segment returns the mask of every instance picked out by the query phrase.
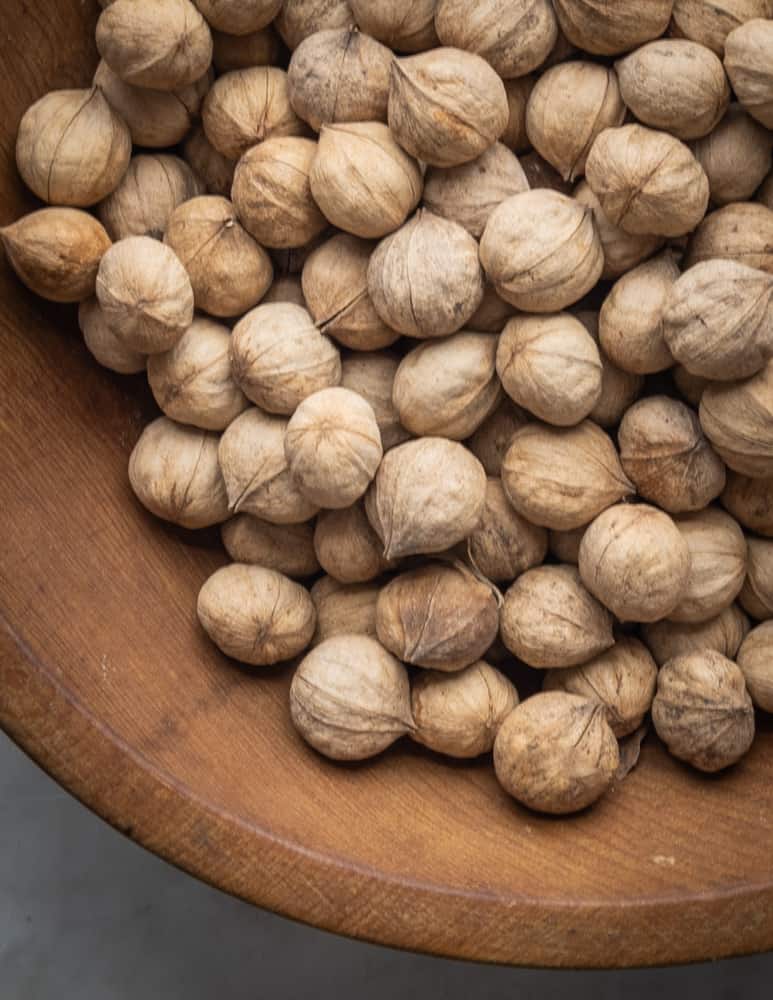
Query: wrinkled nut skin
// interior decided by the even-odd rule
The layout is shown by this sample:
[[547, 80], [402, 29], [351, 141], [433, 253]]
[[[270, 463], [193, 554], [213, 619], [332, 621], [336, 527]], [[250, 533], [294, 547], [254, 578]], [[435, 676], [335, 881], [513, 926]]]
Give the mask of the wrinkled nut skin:
[[393, 383], [399, 366], [398, 359], [387, 352], [374, 353], [364, 352], [345, 357], [342, 362], [341, 385], [357, 393], [369, 402], [373, 409], [379, 429], [383, 448], [385, 452], [408, 440], [411, 436], [400, 423], [392, 398]]
[[432, 554], [445, 551], [471, 534], [478, 525], [485, 501], [486, 475], [481, 463], [461, 444], [440, 438], [425, 437], [402, 444], [392, 449], [384, 456], [374, 481], [365, 498], [366, 513], [370, 522], [383, 544], [385, 557], [389, 559], [418, 554]]
[[110, 238], [101, 224], [88, 213], [72, 208], [46, 208], [26, 215], [0, 231], [0, 236], [8, 261], [21, 281], [34, 293], [52, 301], [66, 303], [78, 302], [94, 295], [99, 262], [111, 245]]
[[773, 211], [765, 205], [751, 202], [743, 202], [725, 206], [708, 214], [690, 237], [682, 264], [686, 271], [700, 262], [717, 258], [734, 261], [773, 274]]
[[385, 647], [405, 662], [430, 669], [452, 672], [462, 669], [480, 659], [496, 638], [499, 622], [497, 600], [493, 589], [460, 564], [429, 563], [417, 569], [399, 575], [381, 590], [377, 604], [376, 621], [378, 638]]
[[773, 712], [773, 621], [768, 621], [754, 628], [745, 639], [738, 653], [738, 665], [744, 676], [747, 688], [754, 704], [765, 712]]
[[355, 23], [353, 12], [347, 0], [285, 0], [274, 23], [285, 45], [293, 52], [305, 38], [318, 31], [352, 27]]
[[228, 517], [228, 503], [225, 486], [218, 462], [218, 435], [195, 428], [179, 425], [165, 417], [160, 417], [145, 428], [130, 456], [129, 465], [129, 479], [135, 495], [148, 510], [158, 517], [190, 529], [197, 529], [221, 523]]
[[578, 301], [596, 284], [603, 270], [604, 256], [592, 211], [559, 192], [537, 189], [514, 195], [500, 204], [490, 215], [480, 243], [480, 259], [487, 276], [500, 296], [520, 310], [543, 313], [557, 312]]
[[773, 476], [773, 363], [769, 362], [766, 367], [750, 378], [740, 382], [712, 383], [706, 388], [701, 398], [699, 416], [704, 432], [727, 465], [735, 471], [753, 478], [768, 478]]
[[531, 422], [530, 416], [506, 396], [494, 411], [465, 443], [466, 446], [482, 464], [488, 476], [499, 477], [501, 473], [502, 463], [512, 441], [513, 436], [517, 430]]
[[719, 206], [751, 199], [770, 171], [773, 164], [771, 153], [773, 146], [773, 138], [767, 130], [752, 118], [738, 105], [731, 105], [721, 122], [706, 136], [692, 144], [693, 153], [708, 177], [711, 201]]
[[748, 558], [746, 579], [739, 595], [739, 600], [744, 610], [754, 618], [761, 621], [773, 618], [773, 541], [749, 537], [748, 542]]
[[265, 27], [275, 18], [282, 6], [282, 0], [253, 0], [246, 4], [241, 0], [195, 0], [195, 4], [207, 21], [211, 28], [237, 35], [244, 35]]
[[553, 0], [560, 27], [567, 39], [574, 45], [588, 52], [600, 55], [615, 55], [630, 50], [662, 35], [668, 26], [674, 0], [649, 0], [645, 5], [638, 0], [615, 0], [614, 4], [602, 0]]
[[235, 163], [222, 155], [213, 147], [207, 138], [203, 129], [200, 125], [193, 129], [185, 141], [183, 148], [184, 159], [203, 183], [208, 193], [230, 197], [234, 178]]
[[746, 539], [740, 527], [730, 515], [715, 507], [708, 507], [703, 510], [676, 518], [676, 524], [689, 547], [691, 567], [687, 587], [678, 605], [667, 615], [671, 620], [695, 623], [712, 619], [732, 604], [742, 588], [746, 574], [748, 556]]
[[517, 689], [502, 673], [483, 661], [479, 661], [453, 674], [434, 671], [424, 671], [413, 679], [411, 686], [411, 704], [415, 729], [410, 733], [413, 740], [439, 753], [461, 759], [473, 758], [492, 750], [497, 732], [504, 721], [519, 702]]
[[499, 729], [494, 746], [494, 766], [498, 780], [505, 790], [522, 804], [536, 811], [557, 815], [564, 815], [584, 809], [602, 796], [611, 785], [619, 763], [618, 743], [607, 721], [605, 708], [596, 701], [561, 691], [539, 693], [523, 702], [513, 710]]
[[678, 605], [686, 593], [690, 577], [690, 550], [678, 527], [667, 514], [646, 504], [630, 505], [618, 504], [601, 513], [587, 528], [580, 546], [579, 569], [582, 580], [587, 589], [622, 621], [653, 622], [669, 615]]
[[275, 570], [252, 565], [234, 563], [219, 570], [205, 582], [199, 594], [197, 607], [198, 617], [205, 631], [222, 652], [235, 659], [254, 666], [272, 665], [295, 657], [309, 647], [315, 627], [316, 618], [314, 606], [306, 589]]
[[771, 65], [770, 53], [773, 46], [773, 24], [770, 19], [770, 10], [766, 17], [750, 20], [734, 29], [726, 38], [724, 65], [737, 98], [748, 112], [768, 129], [773, 128], [773, 69]]
[[533, 422], [515, 432], [502, 464], [502, 483], [509, 499], [517, 511], [533, 523], [558, 531], [572, 530], [585, 525], [607, 508], [636, 491], [622, 469], [617, 451], [610, 437], [595, 424], [587, 420], [572, 428], [554, 428]]
[[673, 755], [702, 771], [713, 773], [734, 764], [748, 751], [754, 736], [754, 709], [745, 684], [744, 675], [736, 664], [713, 650], [703, 650], [673, 658], [665, 663], [658, 676], [658, 687], [652, 708], [652, 716], [656, 731]]
[[705, 45], [720, 56], [724, 54], [725, 40], [730, 32], [744, 22], [751, 19], [769, 17], [771, 12], [770, 0], [712, 0], [711, 4], [703, 0], [674, 0], [671, 30], [673, 34], [685, 37]]
[[750, 478], [729, 470], [727, 478], [727, 484], [721, 496], [722, 505], [747, 529], [765, 537], [773, 538], [773, 478]]
[[627, 411], [620, 424], [618, 436], [622, 466], [626, 474], [635, 485], [639, 495], [670, 513], [683, 513], [702, 510], [721, 493], [725, 485], [725, 466], [706, 440], [695, 412], [683, 403], [665, 396], [652, 396], [634, 403]]
[[86, 346], [100, 365], [121, 374], [136, 374], [145, 370], [146, 364], [146, 356], [125, 346], [115, 335], [110, 328], [95, 297], [81, 301], [79, 308], [78, 321]]
[[370, 582], [395, 564], [383, 558], [381, 542], [368, 521], [362, 503], [338, 510], [324, 510], [318, 515], [313, 534], [313, 549], [319, 564], [325, 572], [339, 582], [345, 584]]
[[506, 647], [521, 660], [530, 666], [542, 669], [565, 668], [584, 663], [613, 646], [612, 616], [586, 589], [575, 566], [541, 566], [525, 571], [507, 591], [501, 611], [501, 637]]
[[432, 166], [451, 167], [476, 158], [501, 137], [508, 123], [509, 111], [506, 92], [502, 80], [486, 61], [473, 53], [447, 47], [392, 61], [388, 105], [388, 122], [395, 139], [410, 155]]
[[368, 759], [380, 753], [412, 729], [409, 680], [405, 668], [376, 641], [365, 636], [344, 635], [331, 638], [314, 648], [303, 660], [296, 671], [290, 689], [290, 710], [293, 724], [306, 742], [320, 753], [334, 760], [351, 761]]
[[360, 29], [398, 52], [417, 52], [437, 46], [439, 42], [435, 29], [434, 20], [437, 0], [382, 0], [375, 4], [370, 0], [350, 0], [349, 6]]
[[616, 738], [621, 739], [633, 732], [640, 726], [653, 701], [657, 682], [657, 667], [647, 648], [636, 638], [626, 637], [619, 640], [608, 650], [581, 666], [547, 672], [542, 690], [561, 690], [599, 702], [605, 707], [608, 721]]
[[317, 611], [317, 628], [312, 644], [314, 646], [335, 635], [351, 634], [364, 635], [376, 639], [376, 609], [381, 585], [376, 581], [357, 584], [343, 584], [329, 576], [324, 576], [312, 586], [311, 595]]
[[734, 604], [724, 610], [715, 618], [699, 623], [680, 623], [664, 620], [642, 626], [642, 636], [659, 667], [674, 657], [706, 649], [715, 651], [730, 659], [734, 659], [742, 642], [750, 628], [749, 620], [738, 605]]
[[508, 500], [500, 479], [489, 477], [486, 486], [486, 500], [479, 524], [468, 539], [466, 549], [470, 562], [484, 577], [497, 583], [512, 581], [526, 570], [542, 563], [547, 553], [548, 541], [547, 531], [543, 528], [533, 525], [515, 511]]
[[248, 514], [239, 514], [224, 523], [221, 529], [222, 540], [227, 553], [234, 562], [256, 565], [279, 572], [291, 578], [305, 578], [319, 573], [320, 567], [314, 548], [314, 529], [310, 522], [293, 525], [275, 525]]

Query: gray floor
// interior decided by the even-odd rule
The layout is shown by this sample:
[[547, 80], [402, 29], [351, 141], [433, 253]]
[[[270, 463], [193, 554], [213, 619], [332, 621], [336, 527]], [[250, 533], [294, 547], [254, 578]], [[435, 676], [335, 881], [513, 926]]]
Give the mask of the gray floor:
[[342, 940], [256, 910], [192, 880], [118, 835], [68, 796], [0, 734], [0, 999], [7, 1000], [270, 1000], [337, 997], [391, 998], [407, 990], [428, 1000], [466, 998], [592, 997], [596, 1000], [625, 996], [627, 1000], [701, 990], [702, 999], [753, 1000], [772, 997], [773, 955], [670, 970], [640, 970], [624, 973], [555, 973], [476, 966], [413, 955]]

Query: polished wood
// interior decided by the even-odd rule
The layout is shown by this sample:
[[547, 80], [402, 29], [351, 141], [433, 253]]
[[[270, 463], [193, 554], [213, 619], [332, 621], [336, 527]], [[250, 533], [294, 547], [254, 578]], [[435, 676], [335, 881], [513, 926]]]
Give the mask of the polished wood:
[[[675, 761], [649, 736], [638, 768], [595, 809], [571, 819], [543, 819], [517, 806], [498, 788], [489, 761], [461, 765], [441, 759], [405, 742], [367, 766], [337, 766], [308, 751], [289, 726], [287, 669], [242, 670], [215, 652], [196, 625], [196, 592], [209, 572], [224, 561], [215, 533], [199, 538], [170, 530], [143, 511], [132, 497], [126, 475], [127, 455], [153, 408], [142, 379], [122, 379], [98, 368], [79, 341], [73, 308], [47, 306], [26, 292], [1, 263], [0, 273], [0, 721], [9, 735], [71, 792], [121, 831], [193, 874], [262, 906], [331, 930], [402, 947], [460, 957], [541, 966], [623, 966], [688, 961], [769, 949], [773, 944], [773, 733], [765, 722], [749, 757], [724, 777], [701, 777]], [[32, 204], [13, 168], [13, 138], [22, 110], [47, 89], [84, 82], [95, 59], [89, 40], [96, 11], [79, 0], [3, 0], [3, 58], [0, 62], [0, 223], [7, 223]]]

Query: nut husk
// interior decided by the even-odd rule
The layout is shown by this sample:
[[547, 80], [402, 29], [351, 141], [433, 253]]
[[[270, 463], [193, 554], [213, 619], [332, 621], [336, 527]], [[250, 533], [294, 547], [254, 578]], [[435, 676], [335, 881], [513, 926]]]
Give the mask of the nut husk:
[[125, 346], [115, 335], [110, 328], [95, 297], [81, 301], [78, 314], [79, 326], [83, 335], [85, 344], [98, 363], [109, 369], [122, 374], [135, 374], [145, 370], [146, 364], [146, 356]]
[[649, 258], [663, 246], [664, 241], [663, 237], [647, 234], [632, 234], [611, 223], [605, 214], [598, 199], [586, 181], [582, 180], [572, 194], [576, 201], [592, 210], [604, 256], [604, 264], [601, 280], [614, 280], [624, 275]]
[[316, 328], [309, 313], [301, 307], [290, 303], [270, 303], [258, 307], [247, 314], [234, 328], [231, 343], [233, 377], [248, 398], [268, 412], [291, 415], [302, 401], [313, 393], [339, 384], [341, 379], [340, 355], [335, 345]]
[[349, 507], [338, 510], [326, 510], [319, 513], [314, 532], [314, 550], [322, 569], [334, 579], [344, 584], [363, 583], [374, 579], [394, 565], [383, 557], [381, 542], [368, 521], [362, 503], [356, 503]]
[[630, 124], [617, 128], [604, 129], [595, 140], [586, 161], [586, 178], [610, 221], [630, 233], [677, 237], [687, 234], [695, 228], [704, 216], [709, 201], [709, 186], [706, 174], [687, 146], [672, 135], [636, 124]]
[[601, 377], [601, 395], [589, 415], [591, 420], [605, 428], [609, 428], [617, 426], [627, 409], [634, 403], [641, 393], [644, 383], [643, 376], [624, 371], [613, 363], [602, 350], [599, 343], [599, 320], [598, 313], [591, 311], [583, 311], [577, 314], [577, 319], [582, 323], [597, 345], [602, 366]]
[[378, 600], [376, 618], [378, 638], [383, 645], [403, 661], [418, 666], [448, 672], [460, 670], [480, 659], [496, 638], [499, 624], [499, 614], [495, 592], [460, 563], [429, 563], [414, 570], [400, 574], [382, 589]]
[[315, 646], [334, 635], [355, 634], [376, 638], [376, 609], [380, 588], [379, 582], [345, 585], [328, 576], [324, 576], [311, 587], [311, 595], [317, 611], [317, 630], [312, 644]]
[[699, 412], [702, 427], [715, 449], [731, 469], [753, 478], [765, 478], [773, 476], [773, 363], [769, 363], [759, 373], [743, 381], [710, 384], [702, 395]]
[[233, 183], [235, 164], [217, 151], [208, 140], [202, 126], [196, 126], [185, 141], [183, 149], [184, 158], [201, 180], [209, 193], [229, 197]]
[[707, 215], [690, 238], [683, 261], [683, 268], [688, 269], [703, 261], [718, 258], [733, 260], [750, 267], [773, 273], [773, 211], [762, 204], [742, 202], [727, 205]]
[[494, 766], [499, 782], [509, 794], [531, 809], [557, 815], [572, 813], [585, 808], [602, 796], [612, 783], [619, 764], [618, 744], [606, 718], [606, 711], [597, 701], [560, 691], [551, 691], [535, 695], [518, 705], [501, 726], [494, 745]]
[[636, 486], [638, 494], [670, 513], [682, 513], [702, 510], [723, 491], [725, 483], [725, 466], [706, 440], [695, 412], [683, 403], [665, 396], [651, 396], [636, 402], [625, 414], [620, 425], [618, 437], [621, 461], [626, 474]]
[[366, 495], [365, 505], [369, 521], [383, 543], [385, 557], [389, 559], [418, 554], [430, 554], [442, 552], [466, 538], [478, 525], [485, 501], [486, 475], [481, 463], [461, 444], [441, 438], [426, 437], [399, 445], [387, 452], [382, 461], [374, 482]]
[[194, 198], [177, 207], [169, 218], [164, 240], [175, 252], [187, 270], [193, 289], [196, 308], [218, 317], [241, 316], [259, 302], [270, 286], [273, 278], [273, 267], [269, 255], [239, 224], [233, 204], [225, 198], [210, 195]]
[[642, 626], [642, 636], [659, 667], [674, 657], [706, 649], [716, 651], [733, 660], [750, 627], [749, 620], [737, 604], [732, 604], [714, 618], [698, 623], [680, 623], [664, 620]]
[[389, 126], [397, 142], [411, 155], [430, 165], [442, 167], [454, 166], [476, 158], [501, 137], [508, 123], [509, 111], [506, 92], [501, 79], [486, 61], [474, 54], [454, 48], [441, 47], [418, 55], [393, 60], [388, 105]]
[[711, 201], [719, 206], [750, 199], [770, 171], [772, 164], [771, 150], [773, 143], [770, 133], [750, 116], [738, 105], [732, 105], [722, 120], [709, 134], [692, 145], [693, 153], [708, 177]]
[[223, 653], [241, 662], [256, 666], [272, 665], [295, 657], [309, 646], [315, 627], [315, 608], [306, 589], [275, 570], [253, 565], [234, 563], [217, 570], [203, 585], [198, 598], [197, 613], [204, 630]]
[[294, 50], [308, 36], [318, 31], [349, 27], [354, 24], [354, 16], [348, 0], [285, 0], [274, 23], [284, 43], [290, 50]]
[[537, 423], [529, 424], [516, 432], [502, 464], [502, 482], [509, 499], [517, 511], [533, 523], [557, 530], [571, 530], [585, 525], [607, 508], [636, 491], [623, 471], [618, 454], [610, 437], [595, 424], [587, 420], [572, 428], [555, 428]]
[[441, 337], [459, 330], [479, 306], [483, 295], [483, 277], [478, 257], [478, 244], [462, 226], [422, 209], [398, 230], [380, 242], [370, 259], [368, 270], [368, 290], [375, 309], [384, 322], [398, 332], [419, 338]]
[[523, 154], [529, 152], [531, 145], [526, 128], [526, 116], [528, 101], [537, 78], [533, 73], [521, 77], [504, 81], [508, 101], [509, 115], [507, 127], [501, 137], [501, 142], [518, 154]]
[[738, 654], [738, 665], [743, 674], [748, 691], [755, 705], [766, 712], [773, 712], [773, 622], [768, 621], [756, 627], [745, 639]]
[[773, 537], [773, 478], [750, 478], [729, 470], [727, 477], [727, 484], [721, 496], [721, 502], [730, 513], [748, 530], [767, 537]]
[[305, 741], [320, 753], [334, 760], [352, 761], [370, 758], [383, 751], [412, 728], [409, 679], [405, 668], [373, 639], [364, 636], [342, 635], [330, 639], [314, 648], [303, 660], [294, 675], [290, 690], [290, 710], [293, 723]]
[[754, 618], [761, 621], [773, 618], [773, 541], [751, 537], [747, 539], [748, 545], [747, 575], [739, 595], [739, 601], [746, 612]]
[[16, 144], [16, 161], [19, 172], [26, 185], [43, 201], [61, 206], [86, 207], [96, 204], [117, 188], [130, 162], [132, 142], [127, 125], [109, 104], [100, 88], [94, 87], [89, 89], [53, 91], [34, 103], [21, 118]]
[[411, 435], [401, 425], [392, 398], [392, 389], [399, 363], [398, 359], [387, 353], [361, 353], [344, 358], [342, 365], [341, 385], [356, 392], [370, 403], [373, 409], [380, 432], [383, 448], [385, 452], [409, 439]]
[[468, 321], [469, 328], [476, 331], [488, 333], [501, 333], [509, 319], [516, 314], [515, 308], [498, 295], [491, 284], [487, 282], [484, 285], [484, 295], [478, 308]]
[[575, 425], [588, 416], [600, 399], [602, 387], [602, 365], [598, 349], [593, 339], [579, 320], [567, 313], [543, 316], [516, 316], [508, 322], [499, 340], [496, 356], [496, 369], [505, 391], [515, 402], [546, 422], [560, 426]]
[[491, 751], [498, 729], [519, 701], [516, 688], [504, 674], [482, 660], [452, 674], [436, 671], [424, 671], [413, 680], [411, 686], [411, 704], [415, 728], [410, 734], [414, 740], [439, 753], [462, 759], [472, 758]]
[[488, 476], [499, 477], [503, 460], [510, 446], [513, 436], [517, 430], [531, 422], [530, 416], [513, 402], [509, 397], [505, 397], [489, 417], [483, 422], [475, 433], [465, 442], [468, 448], [482, 464]]
[[231, 335], [227, 327], [203, 317], [195, 317], [192, 323], [175, 345], [168, 351], [150, 356], [147, 366], [149, 383], [156, 402], [167, 416], [179, 422], [211, 430], [224, 430], [242, 412], [249, 406], [248, 401], [234, 381], [231, 373], [230, 350]]
[[561, 29], [569, 41], [579, 48], [598, 55], [615, 55], [635, 48], [652, 39], [657, 38], [665, 32], [670, 19], [674, 0], [649, 0], [645, 5], [638, 0], [615, 0], [614, 4], [602, 0], [554, 0], [554, 5]]
[[747, 544], [743, 533], [735, 520], [724, 512], [713, 506], [701, 511], [677, 518], [676, 523], [690, 550], [690, 572], [686, 590], [677, 606], [667, 615], [671, 620], [692, 623], [702, 622], [714, 618], [733, 603], [744, 583], [747, 565]]
[[375, 4], [369, 0], [350, 0], [349, 4], [360, 29], [378, 39], [390, 48], [402, 52], [417, 52], [434, 47], [439, 44], [434, 22], [437, 0], [382, 0]]
[[535, 312], [557, 312], [578, 301], [596, 284], [603, 270], [604, 256], [592, 211], [570, 198], [555, 191], [539, 189], [514, 195], [500, 204], [490, 215], [480, 243], [480, 259], [487, 276], [500, 296], [520, 310]]
[[748, 751], [754, 736], [754, 709], [745, 685], [744, 675], [736, 664], [713, 650], [703, 650], [676, 657], [664, 664], [659, 673], [657, 693], [653, 702], [652, 715], [657, 733], [673, 755], [706, 772], [716, 772], [735, 763]]
[[213, 66], [221, 74], [234, 70], [245, 69], [265, 65], [276, 65], [280, 60], [281, 42], [273, 27], [269, 26], [243, 35], [236, 35], [212, 30], [213, 42]]
[[665, 513], [649, 505], [618, 504], [601, 513], [587, 528], [580, 546], [579, 569], [583, 582], [590, 592], [622, 621], [653, 622], [670, 615], [686, 595], [690, 577], [690, 550], [686, 540], [673, 520]]
[[195, 0], [196, 6], [213, 29], [238, 35], [244, 35], [265, 27], [271, 23], [281, 8], [283, 0], [250, 0], [249, 4], [241, 0]]
[[502, 398], [502, 392], [495, 368], [497, 335], [462, 331], [447, 338], [424, 342], [405, 355], [396, 373], [393, 386], [393, 401], [402, 425], [412, 434], [462, 440], [470, 436], [492, 412]]
[[185, 268], [171, 248], [150, 237], [132, 236], [113, 244], [102, 257], [96, 279], [96, 294], [107, 321], [114, 333], [127, 346], [141, 353], [151, 354], [169, 350], [180, 338], [193, 321], [194, 305], [193, 290]]
[[386, 122], [392, 54], [387, 47], [353, 27], [316, 32], [305, 39], [294, 52], [288, 70], [288, 85], [290, 102], [297, 115], [318, 132], [323, 125], [335, 122]]
[[613, 646], [612, 616], [584, 587], [576, 567], [562, 565], [533, 567], [520, 575], [506, 593], [501, 611], [501, 636], [506, 647], [521, 660], [530, 666], [545, 669], [570, 667], [584, 663]]
[[773, 11], [769, 11], [767, 18], [757, 18], [747, 21], [728, 34], [725, 43], [724, 65], [737, 98], [748, 112], [768, 129], [773, 128], [773, 68], [771, 64], [770, 53], [773, 46], [773, 22], [769, 19]]
[[486, 578], [497, 583], [508, 583], [525, 571], [541, 564], [547, 553], [548, 540], [547, 531], [543, 528], [533, 525], [514, 510], [507, 498], [500, 479], [489, 477], [487, 481], [485, 505], [478, 525], [467, 540], [467, 554], [472, 565]]
[[230, 558], [236, 562], [257, 565], [274, 570], [292, 578], [303, 578], [318, 574], [320, 570], [314, 547], [314, 529], [310, 522], [293, 525], [275, 525], [248, 514], [239, 514], [222, 525], [221, 534], [224, 546]]
[[133, 491], [144, 506], [158, 517], [190, 529], [207, 527], [224, 521], [228, 516], [228, 505], [225, 486], [218, 462], [218, 434], [177, 424], [165, 417], [159, 417], [145, 428], [130, 456], [128, 474]]
[[218, 456], [228, 496], [229, 512], [250, 514], [277, 525], [302, 523], [311, 519], [319, 510], [300, 493], [292, 478], [285, 455], [284, 442], [288, 420], [262, 412], [254, 407], [247, 410], [232, 422], [222, 436]]
[[77, 209], [65, 208], [47, 208], [26, 215], [0, 230], [0, 236], [8, 261], [21, 281], [36, 294], [56, 302], [78, 302], [93, 295], [100, 260], [111, 245], [107, 232], [93, 216]]
[[698, 0], [674, 0], [672, 20], [672, 33], [691, 39], [708, 47], [721, 56], [724, 54], [725, 42], [728, 34], [735, 28], [746, 21], [755, 18], [769, 17], [772, 13], [770, 0]]
[[315, 156], [309, 177], [312, 196], [328, 220], [339, 228], [363, 238], [379, 238], [399, 228], [420, 201], [422, 189], [422, 179], [418, 164], [399, 147], [386, 124], [375, 121], [360, 122], [340, 122], [322, 126]]

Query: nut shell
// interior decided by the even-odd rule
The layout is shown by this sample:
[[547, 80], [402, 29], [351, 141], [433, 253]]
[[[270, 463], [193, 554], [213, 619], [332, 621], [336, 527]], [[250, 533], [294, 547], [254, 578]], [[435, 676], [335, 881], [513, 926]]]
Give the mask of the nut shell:
[[377, 582], [346, 585], [335, 580], [329, 576], [325, 576], [316, 582], [311, 590], [311, 596], [317, 610], [317, 628], [313, 642], [315, 646], [334, 635], [355, 634], [376, 638], [376, 609], [380, 588]]
[[671, 620], [694, 623], [711, 620], [732, 604], [743, 586], [747, 567], [747, 544], [743, 533], [734, 518], [717, 508], [708, 507], [704, 510], [677, 518], [676, 523], [689, 548], [690, 556], [690, 573], [686, 590], [677, 606], [668, 616]]
[[665, 620], [642, 626], [642, 635], [658, 666], [677, 656], [706, 649], [713, 650], [730, 659], [734, 659], [739, 648], [750, 627], [749, 620], [737, 604], [732, 604], [716, 617], [700, 623], [681, 623]]
[[750, 116], [738, 105], [732, 105], [717, 126], [706, 136], [693, 144], [693, 153], [708, 177], [711, 201], [719, 206], [750, 199], [771, 170], [772, 163], [771, 150], [773, 143], [770, 133]]
[[303, 578], [320, 573], [320, 565], [316, 557], [313, 543], [314, 531], [312, 524], [307, 522], [295, 525], [275, 525], [248, 514], [238, 514], [222, 526], [221, 533], [224, 546], [229, 556], [234, 562], [258, 565], [278, 572], [292, 578]]
[[525, 571], [542, 563], [547, 553], [548, 537], [545, 529], [532, 524], [516, 512], [508, 500], [500, 479], [488, 477], [486, 488], [486, 500], [479, 524], [467, 540], [467, 552], [470, 562], [484, 577], [498, 583], [508, 583]]
[[644, 5], [637, 0], [617, 0], [612, 4], [602, 0], [553, 0], [560, 27], [567, 39], [576, 46], [588, 52], [600, 55], [615, 55], [635, 48], [652, 39], [657, 38], [665, 32], [670, 19], [674, 0], [650, 0]]
[[701, 398], [699, 414], [704, 431], [716, 450], [730, 468], [742, 474], [757, 478], [773, 477], [773, 363], [769, 363], [759, 373], [743, 381], [724, 383], [712, 383], [705, 390]]
[[754, 628], [745, 639], [738, 654], [738, 665], [744, 676], [747, 688], [755, 705], [766, 712], [773, 712], [773, 622], [768, 621]]
[[378, 39], [391, 48], [401, 52], [416, 52], [431, 48], [439, 44], [434, 22], [437, 0], [382, 0], [375, 4], [370, 0], [350, 0], [349, 4], [360, 29]]
[[773, 273], [773, 211], [763, 204], [741, 202], [725, 206], [707, 215], [690, 238], [683, 261], [683, 267], [688, 270], [702, 261], [718, 258], [732, 260], [750, 267]]
[[411, 435], [401, 425], [392, 398], [393, 383], [398, 369], [398, 360], [388, 353], [362, 353], [343, 358], [341, 385], [356, 392], [369, 402], [373, 409], [380, 432], [383, 447], [385, 452], [409, 439]]
[[284, 43], [291, 51], [298, 47], [305, 38], [318, 31], [349, 27], [354, 24], [354, 16], [348, 0], [284, 0], [275, 22], [276, 27]]
[[111, 239], [115, 241], [131, 236], [150, 236], [162, 239], [172, 212], [184, 202], [203, 194], [204, 186], [187, 163], [177, 157], [166, 154], [142, 155], [134, 156], [121, 182], [114, 192], [100, 204], [98, 211], [99, 217]]
[[770, 19], [770, 10], [765, 18], [757, 18], [747, 21], [729, 33], [726, 39], [724, 65], [738, 99], [747, 111], [767, 128], [773, 128], [773, 68], [771, 64], [770, 53], [773, 46], [773, 23]]
[[773, 537], [773, 478], [750, 478], [729, 470], [727, 477], [727, 484], [721, 496], [722, 505], [747, 529], [765, 537]]
[[773, 618], [773, 541], [751, 537], [747, 539], [748, 547], [747, 575], [739, 595], [739, 601], [746, 612], [760, 622]]
[[343, 584], [364, 583], [374, 579], [394, 565], [383, 557], [381, 542], [368, 521], [362, 503], [357, 503], [349, 507], [338, 510], [324, 510], [318, 515], [314, 532], [314, 551], [322, 569], [334, 579]]
[[488, 476], [499, 477], [503, 460], [510, 446], [513, 436], [517, 430], [531, 422], [530, 416], [512, 402], [509, 397], [505, 397], [489, 417], [485, 420], [474, 434], [465, 442], [470, 451], [476, 456], [483, 465]]
[[146, 356], [128, 348], [118, 339], [110, 328], [95, 297], [91, 297], [82, 301], [79, 306], [78, 317], [79, 324], [86, 346], [100, 365], [121, 374], [134, 374], [144, 371], [146, 366]]

